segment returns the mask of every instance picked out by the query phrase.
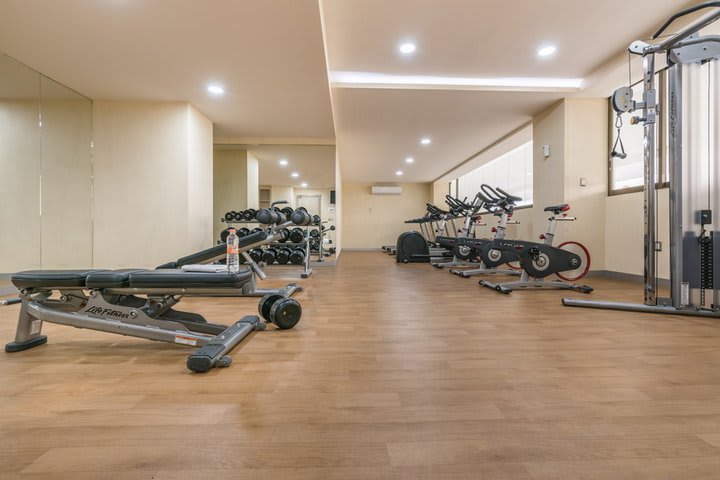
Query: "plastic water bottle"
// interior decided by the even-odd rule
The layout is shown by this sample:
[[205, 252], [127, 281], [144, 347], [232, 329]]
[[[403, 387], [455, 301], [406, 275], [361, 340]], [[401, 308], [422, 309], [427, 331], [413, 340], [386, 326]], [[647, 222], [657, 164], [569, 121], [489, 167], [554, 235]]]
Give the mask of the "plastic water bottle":
[[239, 254], [239, 239], [234, 228], [229, 229], [229, 234], [226, 240], [227, 248], [226, 262], [228, 271], [233, 273], [237, 273], [240, 269]]

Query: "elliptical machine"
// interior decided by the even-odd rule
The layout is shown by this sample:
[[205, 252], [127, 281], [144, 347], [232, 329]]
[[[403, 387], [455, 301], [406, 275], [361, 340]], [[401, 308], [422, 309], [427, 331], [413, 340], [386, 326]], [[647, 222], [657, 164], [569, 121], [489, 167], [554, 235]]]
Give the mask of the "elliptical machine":
[[[589, 293], [593, 291], [592, 287], [585, 285], [579, 285], [572, 282], [582, 279], [588, 273], [590, 266], [590, 253], [581, 243], [573, 241], [565, 242], [556, 247], [552, 245], [554, 239], [557, 223], [565, 221], [576, 221], [575, 217], [570, 216], [566, 213], [570, 208], [569, 203], [546, 207], [544, 211], [553, 213], [549, 220], [548, 227], [546, 234], [539, 235], [543, 243], [529, 241], [500, 239], [491, 241], [490, 248], [504, 252], [513, 252], [519, 259], [522, 270], [521, 276], [518, 281], [503, 283], [495, 283], [483, 280], [478, 283], [482, 286], [493, 289], [501, 293], [508, 294], [516, 289], [561, 289], [578, 291], [584, 293]], [[558, 276], [561, 280], [544, 281], [551, 274]]]

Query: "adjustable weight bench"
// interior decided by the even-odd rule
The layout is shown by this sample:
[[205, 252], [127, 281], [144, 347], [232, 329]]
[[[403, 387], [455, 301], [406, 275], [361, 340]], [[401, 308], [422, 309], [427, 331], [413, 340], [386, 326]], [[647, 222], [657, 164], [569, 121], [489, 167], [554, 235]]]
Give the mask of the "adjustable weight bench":
[[[282, 288], [274, 289], [257, 289], [256, 276], [263, 280], [267, 276], [257, 263], [253, 261], [247, 253], [251, 249], [277, 241], [280, 235], [278, 228], [268, 231], [263, 231], [244, 236], [239, 238], [239, 251], [252, 271], [251, 279], [240, 289], [228, 290], [213, 296], [248, 296], [261, 297], [271, 294], [289, 297], [298, 292], [303, 288], [296, 283], [291, 283]], [[156, 267], [157, 270], [168, 269], [179, 269], [186, 265], [207, 264], [226, 258], [227, 245], [222, 242], [221, 244], [195, 253]]]
[[[41, 334], [43, 322], [47, 322], [160, 341], [198, 347], [187, 359], [187, 367], [194, 372], [205, 372], [214, 367], [229, 366], [231, 359], [227, 354], [252, 331], [265, 329], [265, 323], [256, 315], [245, 316], [230, 326], [208, 323], [202, 315], [174, 310], [174, 306], [186, 295], [221, 295], [244, 287], [252, 279], [252, 271], [210, 273], [175, 270], [156, 270], [127, 269], [123, 270], [99, 270], [27, 271], [12, 275], [12, 282], [20, 291], [21, 305], [15, 340], [4, 347], [7, 353], [22, 351], [47, 343], [47, 337]], [[282, 329], [293, 328], [300, 319], [302, 310], [298, 301], [279, 295], [268, 295], [260, 301], [259, 310], [264, 319]], [[59, 292], [59, 298], [51, 298], [54, 292]]]

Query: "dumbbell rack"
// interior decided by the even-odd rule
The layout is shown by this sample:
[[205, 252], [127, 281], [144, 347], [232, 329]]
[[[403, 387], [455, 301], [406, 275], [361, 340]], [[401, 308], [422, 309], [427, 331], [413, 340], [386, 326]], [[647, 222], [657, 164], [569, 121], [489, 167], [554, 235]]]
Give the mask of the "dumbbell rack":
[[[305, 252], [305, 257], [301, 274], [301, 278], [308, 278], [312, 273], [310, 249], [310, 244], [309, 240], [310, 236], [309, 230], [315, 226], [298, 227], [294, 227], [297, 228], [305, 229], [303, 241], [298, 243], [289, 242], [274, 242], [267, 245], [268, 246], [283, 246], [287, 247], [291, 246], [304, 248]], [[254, 220], [229, 221], [221, 217], [221, 221], [229, 225], [241, 224], [254, 225], [259, 225], [267, 228], [271, 228], [271, 225], [262, 224]], [[284, 266], [297, 266], [299, 265], [274, 263], [271, 265]]]

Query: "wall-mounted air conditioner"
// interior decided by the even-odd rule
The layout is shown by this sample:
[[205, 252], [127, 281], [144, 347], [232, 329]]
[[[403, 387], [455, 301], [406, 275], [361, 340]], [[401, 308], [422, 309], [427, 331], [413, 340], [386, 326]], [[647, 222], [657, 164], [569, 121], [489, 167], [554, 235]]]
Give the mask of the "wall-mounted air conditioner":
[[402, 186], [380, 185], [373, 185], [371, 188], [372, 195], [400, 195], [402, 192]]

